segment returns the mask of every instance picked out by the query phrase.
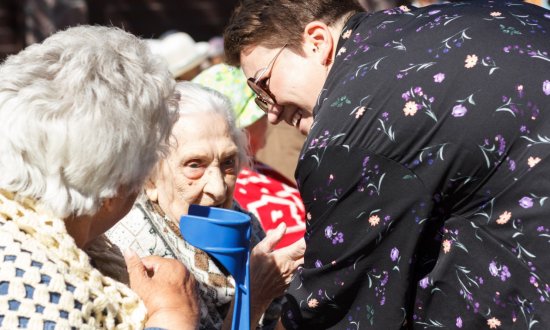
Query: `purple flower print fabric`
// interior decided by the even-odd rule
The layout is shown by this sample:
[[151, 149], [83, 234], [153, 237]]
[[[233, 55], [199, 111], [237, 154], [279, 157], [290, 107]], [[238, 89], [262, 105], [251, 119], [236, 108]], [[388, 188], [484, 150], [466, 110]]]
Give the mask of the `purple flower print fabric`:
[[550, 131], [550, 13], [542, 8], [518, 2], [500, 0], [438, 5], [417, 9], [402, 7], [372, 14], [356, 13], [345, 25], [336, 50], [336, 56], [314, 112], [315, 122], [303, 148], [296, 175], [307, 212], [305, 263], [291, 283], [282, 321], [288, 329], [397, 329], [401, 328], [494, 329], [550, 329]]

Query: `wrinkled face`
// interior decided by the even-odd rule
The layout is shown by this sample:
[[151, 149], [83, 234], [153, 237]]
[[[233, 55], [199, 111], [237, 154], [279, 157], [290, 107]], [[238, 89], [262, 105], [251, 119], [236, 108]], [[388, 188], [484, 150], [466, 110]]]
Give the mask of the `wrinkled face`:
[[233, 194], [239, 166], [238, 148], [230, 135], [229, 128], [222, 116], [213, 113], [191, 114], [180, 116], [173, 129], [170, 153], [166, 159], [161, 160], [146, 187], [147, 194], [151, 200], [157, 201], [160, 207], [171, 220], [178, 222], [181, 215], [187, 214], [189, 205], [194, 204], [227, 208], [231, 207]]
[[[303, 134], [307, 134], [312, 123], [312, 112], [325, 81], [327, 72], [326, 67], [321, 64], [317, 56], [308, 49], [302, 54], [295, 53], [289, 47], [285, 47], [261, 78], [258, 84], [265, 87], [276, 103], [268, 108], [268, 121], [276, 125], [281, 119], [300, 130]], [[281, 49], [271, 49], [260, 45], [249, 47], [241, 53], [241, 62], [242, 68], [247, 78], [258, 78], [259, 73], [269, 64]]]

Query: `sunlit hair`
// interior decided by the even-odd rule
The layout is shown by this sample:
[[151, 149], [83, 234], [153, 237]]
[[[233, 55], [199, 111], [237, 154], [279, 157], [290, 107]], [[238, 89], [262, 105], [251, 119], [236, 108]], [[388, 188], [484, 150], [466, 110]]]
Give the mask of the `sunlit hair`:
[[224, 33], [224, 49], [227, 63], [236, 66], [240, 66], [240, 54], [246, 47], [261, 45], [270, 48], [279, 48], [286, 44], [291, 49], [300, 53], [305, 26], [312, 21], [321, 21], [330, 26], [336, 22], [362, 10], [356, 0], [242, 0], [234, 11]]
[[214, 113], [220, 115], [228, 126], [231, 137], [238, 149], [239, 161], [239, 170], [244, 166], [250, 166], [250, 161], [247, 150], [248, 146], [248, 141], [245, 131], [237, 126], [234, 112], [231, 104], [228, 98], [219, 92], [195, 83], [183, 81], [176, 83], [175, 92], [169, 104], [173, 111], [177, 112], [180, 116], [188, 114], [205, 114]]
[[169, 135], [174, 119], [166, 103], [173, 90], [174, 82], [164, 64], [150, 53], [145, 43], [133, 35], [116, 28], [81, 26], [56, 33], [40, 44], [32, 45], [19, 53], [8, 58], [0, 67], [0, 188], [35, 200], [39, 206], [62, 218], [70, 216], [93, 215], [101, 207], [102, 199], [115, 196], [121, 185], [132, 191], [138, 190], [156, 162]]

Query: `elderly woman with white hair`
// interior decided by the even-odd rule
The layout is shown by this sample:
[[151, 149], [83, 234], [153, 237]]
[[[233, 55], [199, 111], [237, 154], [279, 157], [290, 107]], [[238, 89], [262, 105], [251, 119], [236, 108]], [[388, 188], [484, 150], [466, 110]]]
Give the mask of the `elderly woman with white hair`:
[[174, 117], [165, 104], [173, 89], [173, 81], [165, 67], [149, 52], [145, 44], [134, 36], [115, 28], [81, 26], [54, 34], [41, 44], [33, 45], [6, 60], [0, 67], [0, 187], [0, 328], [61, 329], [94, 329], [98, 328], [139, 329], [146, 327], [162, 327], [195, 328], [198, 314], [194, 280], [180, 262], [154, 257], [141, 260], [131, 251], [126, 259], [133, 291], [125, 285], [105, 276], [92, 266], [93, 262], [82, 249], [126, 214], [132, 206], [138, 191], [157, 159], [170, 132]]
[[[233, 110], [227, 98], [214, 90], [189, 82], [178, 82], [172, 104], [179, 115], [173, 129], [168, 157], [161, 159], [144, 185], [144, 191], [128, 215], [106, 233], [110, 240], [122, 249], [131, 248], [141, 256], [155, 255], [172, 257], [181, 261], [195, 277], [199, 285], [200, 309], [200, 329], [220, 329], [231, 325], [230, 307], [234, 297], [234, 280], [224, 269], [205, 253], [193, 247], [181, 237], [178, 226], [180, 216], [187, 213], [191, 204], [227, 208], [247, 213], [232, 199], [239, 170], [248, 163], [247, 148], [248, 143], [244, 131], [237, 127]], [[251, 324], [263, 329], [275, 327], [280, 314], [280, 304], [269, 304], [284, 292], [294, 271], [302, 261], [305, 245], [303, 239], [285, 248], [272, 251], [284, 234], [287, 227], [283, 224], [265, 236], [257, 219], [250, 213], [252, 221], [252, 235], [251, 242], [254, 246], [251, 256]], [[267, 307], [264, 317], [260, 320]]]

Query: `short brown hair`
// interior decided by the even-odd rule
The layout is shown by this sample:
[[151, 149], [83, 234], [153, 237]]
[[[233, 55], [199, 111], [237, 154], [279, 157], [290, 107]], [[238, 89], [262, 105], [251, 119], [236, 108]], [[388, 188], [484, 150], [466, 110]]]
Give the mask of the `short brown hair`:
[[230, 65], [240, 65], [240, 54], [246, 46], [261, 44], [272, 48], [281, 47], [285, 44], [294, 49], [298, 49], [302, 41], [302, 34], [306, 25], [312, 21], [319, 20], [329, 25], [346, 16], [363, 10], [355, 0], [242, 0], [234, 12], [224, 33], [224, 44], [226, 60]]

